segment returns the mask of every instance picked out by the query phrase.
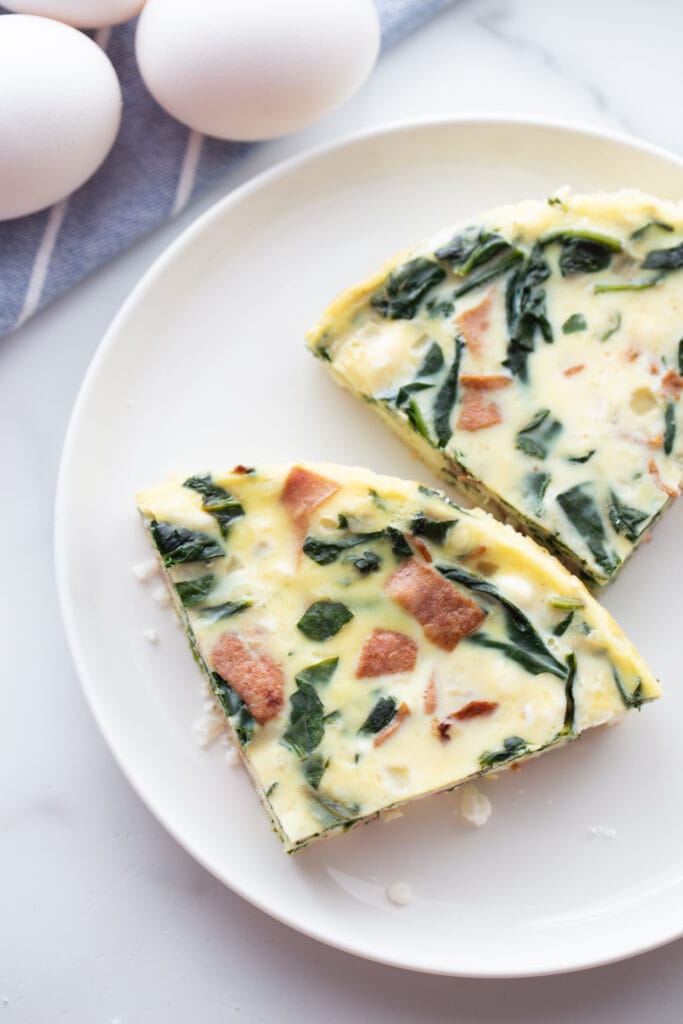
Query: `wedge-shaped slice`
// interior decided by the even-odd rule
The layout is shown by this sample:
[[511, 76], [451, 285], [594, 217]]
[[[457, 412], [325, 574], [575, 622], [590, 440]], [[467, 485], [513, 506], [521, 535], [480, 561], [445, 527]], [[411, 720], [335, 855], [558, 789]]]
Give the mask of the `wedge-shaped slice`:
[[172, 480], [137, 497], [193, 651], [233, 729], [253, 781], [288, 852], [417, 797], [448, 788], [570, 740], [591, 726], [614, 721], [659, 694], [658, 685], [628, 640], [577, 579], [535, 543], [481, 511], [463, 511], [438, 492], [413, 483], [333, 465], [266, 467]]
[[331, 305], [309, 337], [310, 346], [343, 385], [370, 402], [418, 453], [475, 501], [525, 530], [590, 580], [602, 585], [610, 579], [680, 488], [683, 462], [683, 375], [683, 206], [626, 191], [592, 196], [562, 195], [496, 210], [457, 231], [450, 229], [393, 259], [365, 283], [344, 293]]

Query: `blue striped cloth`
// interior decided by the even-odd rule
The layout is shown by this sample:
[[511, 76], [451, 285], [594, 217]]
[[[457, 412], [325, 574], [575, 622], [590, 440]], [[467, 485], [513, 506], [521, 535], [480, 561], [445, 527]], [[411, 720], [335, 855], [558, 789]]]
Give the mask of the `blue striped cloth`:
[[[97, 32], [94, 39], [105, 49], [119, 75], [124, 103], [121, 127], [113, 149], [97, 173], [70, 197], [45, 211], [0, 224], [0, 336], [12, 330], [76, 282], [175, 213], [214, 182], [255, 144], [224, 142], [197, 135], [171, 118], [156, 104], [141, 81], [134, 58], [134, 21]], [[383, 51], [421, 25], [447, 5], [450, 0], [376, 0], [381, 22]]]

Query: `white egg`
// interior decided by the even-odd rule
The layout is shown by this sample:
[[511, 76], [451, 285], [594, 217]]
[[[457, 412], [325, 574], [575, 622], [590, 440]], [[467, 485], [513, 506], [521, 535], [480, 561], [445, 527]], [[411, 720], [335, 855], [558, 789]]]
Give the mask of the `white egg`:
[[141, 75], [153, 96], [165, 110], [183, 123], [203, 133], [227, 139], [252, 140], [276, 137], [303, 128], [347, 100], [369, 75], [377, 56], [380, 38], [378, 17], [372, 0], [203, 0], [199, 4], [180, 0], [147, 0], [137, 26], [136, 49]]
[[143, 6], [144, 0], [3, 0], [4, 6], [16, 13], [38, 15], [52, 18], [80, 28], [95, 28], [113, 25], [127, 21], [136, 15]]
[[58, 21], [27, 15], [3, 15], [0, 21], [0, 221], [36, 211], [61, 199], [85, 182], [95, 171], [110, 150], [119, 126], [121, 110], [121, 93], [117, 77], [109, 59], [88, 36]]

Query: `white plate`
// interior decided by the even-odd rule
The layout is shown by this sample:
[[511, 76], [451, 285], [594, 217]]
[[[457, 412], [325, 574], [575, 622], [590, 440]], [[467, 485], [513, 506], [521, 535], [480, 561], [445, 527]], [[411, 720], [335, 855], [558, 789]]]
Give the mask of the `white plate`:
[[[288, 858], [282, 853], [244, 773], [226, 765], [220, 750], [200, 751], [192, 727], [201, 709], [199, 677], [180, 630], [131, 574], [130, 565], [150, 556], [133, 504], [133, 493], [173, 470], [200, 471], [209, 466], [307, 458], [368, 465], [378, 471], [426, 479], [431, 477], [363, 406], [336, 388], [303, 347], [303, 333], [338, 290], [364, 275], [393, 250], [501, 202], [544, 196], [565, 182], [582, 191], [636, 186], [670, 199], [683, 196], [683, 166], [671, 155], [623, 140], [558, 126], [475, 119], [393, 128], [346, 141], [269, 172], [219, 203], [182, 236], [146, 276], [117, 317], [91, 366], [74, 412], [63, 459], [57, 509], [57, 566], [66, 628], [85, 692], [106, 739], [133, 786], [171, 833], [216, 876], [263, 910], [316, 938], [368, 958], [425, 971], [478, 976], [530, 975], [579, 968], [631, 955], [682, 934], [683, 894], [680, 746], [681, 726], [680, 618], [681, 506], [665, 517], [652, 544], [628, 567], [605, 601], [665, 682], [667, 697], [614, 730], [605, 730], [485, 785], [495, 809], [488, 825], [479, 831], [455, 816], [456, 793], [425, 801], [389, 824], [376, 823]], [[406, 879], [413, 889], [413, 902], [401, 909], [386, 902], [385, 883]], [[149, 626], [160, 632], [158, 647], [142, 638]]]

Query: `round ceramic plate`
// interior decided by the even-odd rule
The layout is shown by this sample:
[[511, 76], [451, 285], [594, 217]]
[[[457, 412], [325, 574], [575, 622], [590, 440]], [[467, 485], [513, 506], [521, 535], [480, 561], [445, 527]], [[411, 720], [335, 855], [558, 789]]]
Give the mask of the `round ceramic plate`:
[[[478, 830], [457, 815], [457, 793], [420, 802], [391, 823], [376, 823], [286, 857], [242, 769], [228, 766], [222, 749], [201, 750], [192, 731], [204, 701], [197, 671], [180, 629], [129, 569], [151, 556], [134, 505], [134, 493], [176, 470], [191, 474], [211, 465], [315, 459], [365, 465], [377, 471], [436, 482], [363, 405], [338, 389], [304, 347], [303, 335], [335, 293], [365, 275], [396, 249], [503, 202], [546, 196], [562, 184], [589, 191], [635, 186], [668, 199], [683, 196], [683, 165], [673, 157], [633, 142], [558, 126], [475, 119], [398, 127], [351, 139], [276, 168], [227, 197], [175, 242], [138, 286], [112, 325], [87, 375], [71, 423], [62, 464], [57, 513], [57, 563], [64, 619], [83, 686], [105, 738], [132, 784], [169, 831], [209, 870], [256, 906], [311, 936], [362, 956], [413, 969], [474, 976], [529, 975], [580, 968], [630, 955], [679, 936], [683, 923], [683, 828], [679, 756], [683, 696], [678, 648], [683, 551], [679, 542], [683, 505], [671, 511], [607, 595], [606, 603], [665, 683], [666, 698], [612, 730], [599, 730], [579, 742], [483, 785], [495, 807], [488, 825]], [[387, 901], [384, 886], [398, 879], [410, 883], [413, 902], [400, 908]], [[142, 637], [151, 627], [160, 633], [157, 646]]]

